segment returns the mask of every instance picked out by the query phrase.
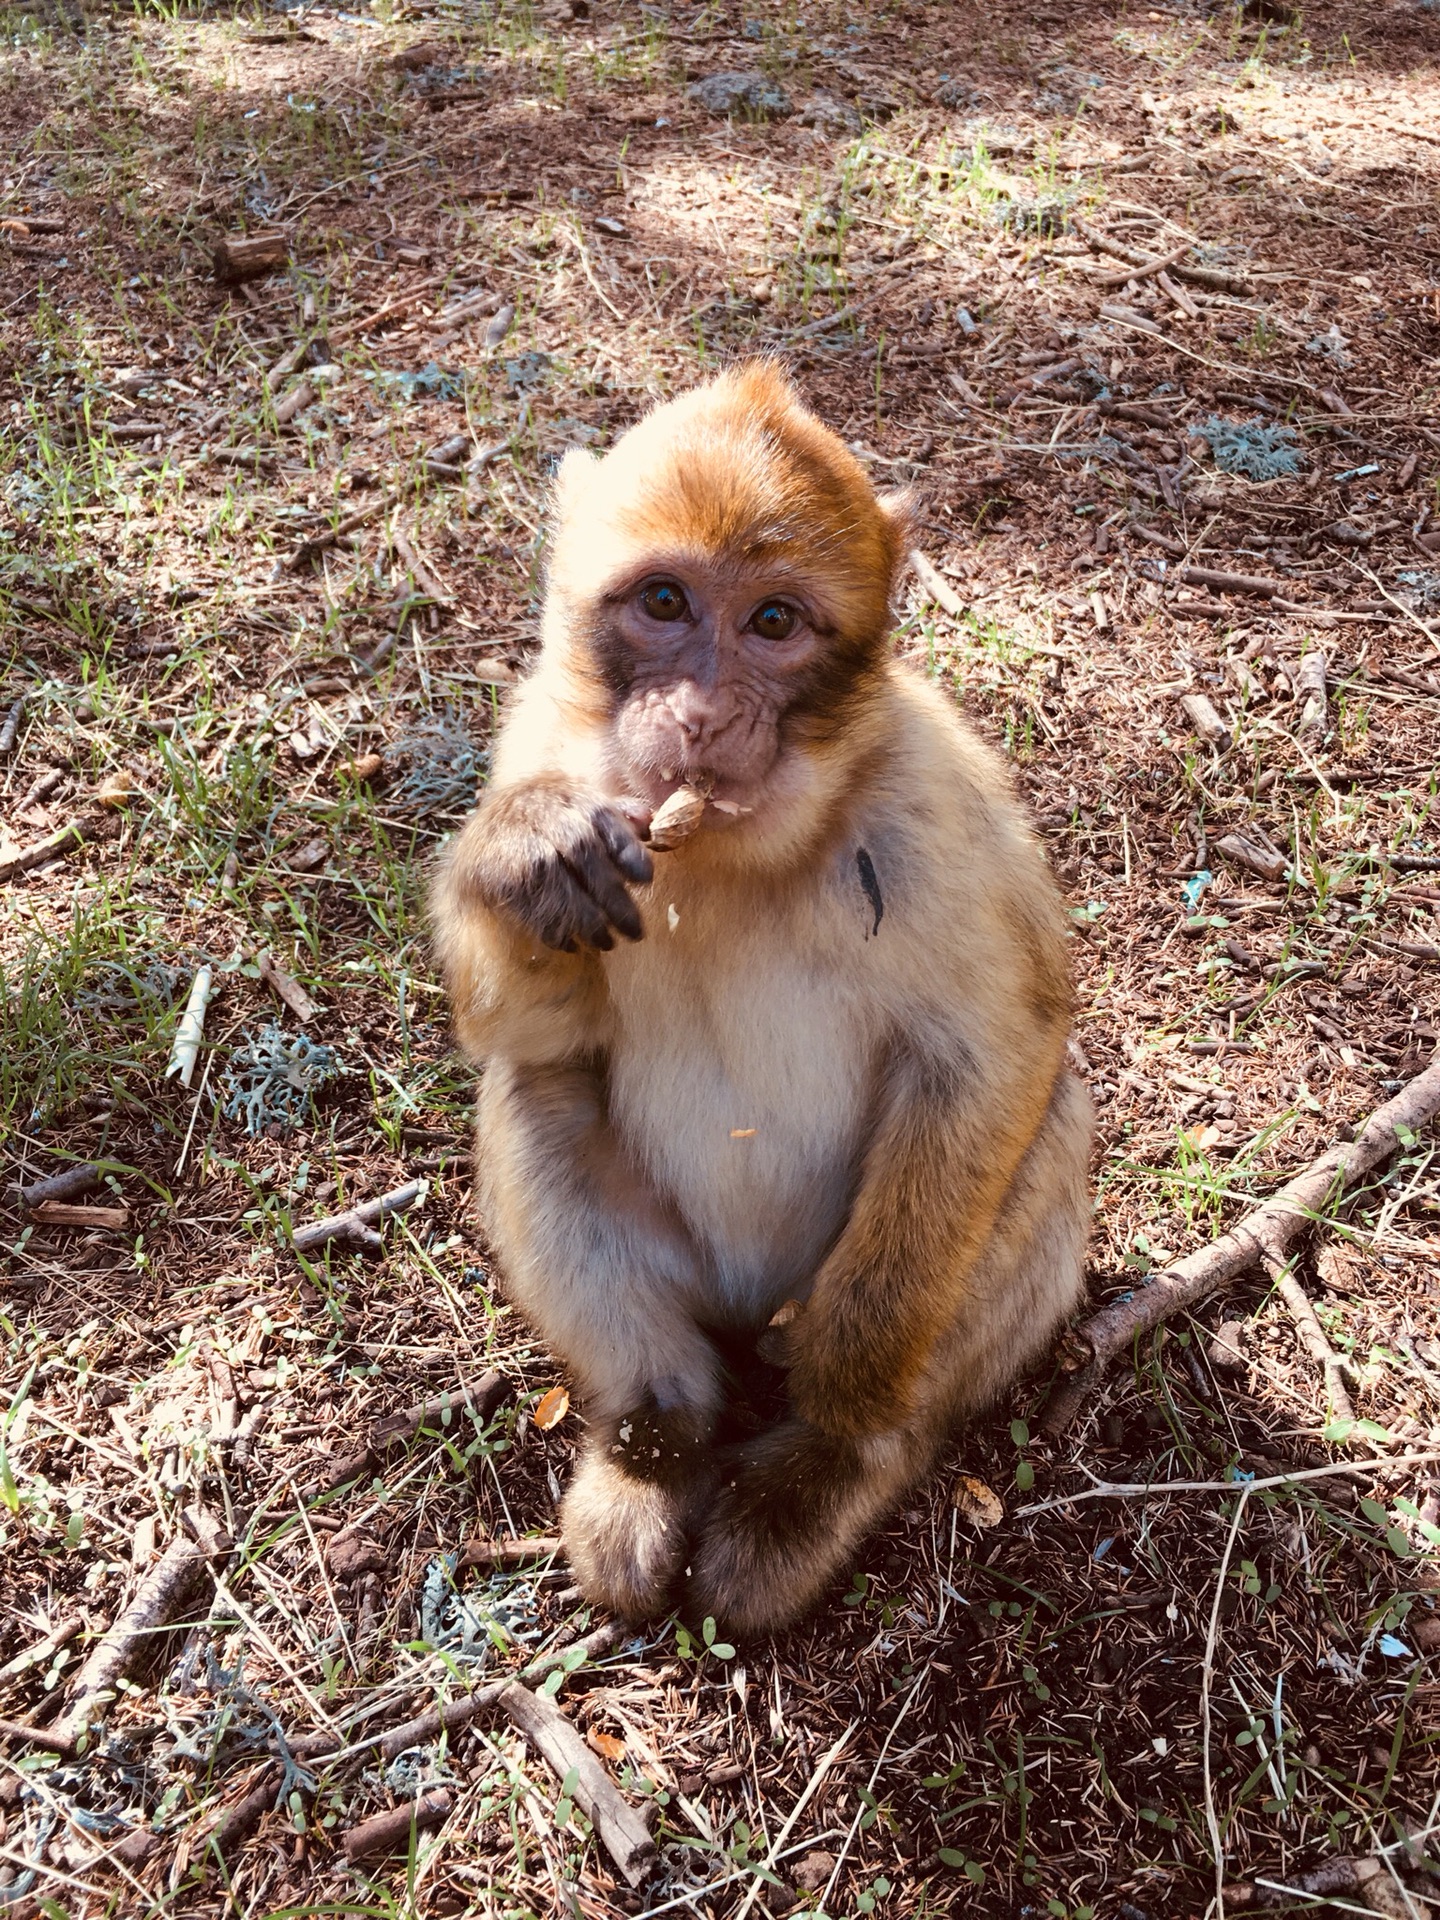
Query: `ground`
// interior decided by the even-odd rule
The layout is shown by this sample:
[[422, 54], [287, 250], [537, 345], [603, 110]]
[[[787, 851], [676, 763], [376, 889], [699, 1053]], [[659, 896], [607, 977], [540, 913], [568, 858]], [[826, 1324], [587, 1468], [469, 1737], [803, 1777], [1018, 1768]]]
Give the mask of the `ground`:
[[[62, 1754], [0, 1730], [0, 1894], [13, 1914], [927, 1914], [1171, 1917], [1273, 1904], [1308, 1874], [1352, 1910], [1420, 1914], [1439, 1898], [1434, 1577], [1440, 1425], [1435, 1149], [1421, 1134], [1311, 1243], [1297, 1273], [1348, 1373], [1346, 1421], [1272, 1284], [1257, 1273], [1151, 1336], [1062, 1434], [1042, 1426], [1053, 1368], [969, 1433], [808, 1624], [732, 1651], [691, 1621], [618, 1643], [568, 1675], [557, 1701], [632, 1803], [651, 1802], [659, 1865], [631, 1889], [559, 1779], [502, 1716], [399, 1755], [315, 1756], [327, 1731], [350, 1744], [595, 1628], [558, 1558], [464, 1572], [463, 1543], [550, 1532], [581, 1424], [552, 1361], [505, 1306], [467, 1210], [467, 1070], [453, 1053], [424, 930], [426, 868], [481, 779], [493, 724], [533, 647], [548, 471], [566, 446], [604, 446], [648, 405], [745, 352], [773, 352], [883, 484], [913, 489], [924, 569], [902, 583], [896, 644], [1008, 758], [1072, 909], [1078, 1066], [1098, 1102], [1093, 1301], [1205, 1243], [1425, 1067], [1437, 1038], [1440, 571], [1440, 16], [1431, 0], [1206, 11], [1188, 4], [549, 6], [375, 0], [373, 13], [51, 1], [2, 13], [0, 717], [0, 919], [0, 1137], [5, 1165], [0, 1471], [0, 1714], [52, 1728], [73, 1672], [188, 1525], [223, 1527], [200, 1598], [172, 1614], [85, 1749]], [[342, 1832], [435, 1782], [454, 1795], [448, 1821], [398, 1854], [347, 1864]], [[343, 1241], [301, 1257], [291, 1229], [424, 1177], [368, 1258]], [[94, 1161], [102, 1184], [47, 1211], [23, 1208], [14, 1185]], [[278, 229], [278, 270], [222, 284], [215, 246]], [[192, 1072], [165, 1071], [199, 969], [212, 985]], [[688, 90], [722, 72], [760, 76], [728, 117]], [[1100, 1481], [1200, 1483], [1195, 1490], [1068, 1499]], [[214, 1823], [258, 1787], [249, 1832], [219, 1849]], [[63, 1626], [63, 1647], [18, 1673], [3, 1662]]]

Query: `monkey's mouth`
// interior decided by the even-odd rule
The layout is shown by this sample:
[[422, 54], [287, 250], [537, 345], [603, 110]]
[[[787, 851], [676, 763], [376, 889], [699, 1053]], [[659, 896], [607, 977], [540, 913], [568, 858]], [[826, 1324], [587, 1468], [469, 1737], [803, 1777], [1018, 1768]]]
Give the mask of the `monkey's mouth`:
[[645, 797], [655, 811], [676, 793], [686, 791], [701, 795], [707, 803], [707, 814], [732, 819], [754, 812], [756, 798], [753, 782], [726, 779], [708, 768], [684, 768], [667, 764], [645, 780]]

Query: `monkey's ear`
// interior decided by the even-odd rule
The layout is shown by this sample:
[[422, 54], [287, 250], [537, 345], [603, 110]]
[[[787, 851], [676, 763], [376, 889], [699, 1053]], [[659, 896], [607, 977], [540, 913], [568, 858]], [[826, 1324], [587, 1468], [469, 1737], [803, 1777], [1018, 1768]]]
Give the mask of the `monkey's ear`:
[[600, 463], [599, 456], [584, 448], [573, 448], [564, 455], [554, 475], [552, 485], [553, 506], [557, 517], [562, 520], [568, 518], [585, 494]]
[[915, 543], [918, 528], [919, 502], [913, 489], [905, 488], [885, 492], [877, 496], [877, 503], [882, 513], [891, 524], [897, 555], [905, 555]]

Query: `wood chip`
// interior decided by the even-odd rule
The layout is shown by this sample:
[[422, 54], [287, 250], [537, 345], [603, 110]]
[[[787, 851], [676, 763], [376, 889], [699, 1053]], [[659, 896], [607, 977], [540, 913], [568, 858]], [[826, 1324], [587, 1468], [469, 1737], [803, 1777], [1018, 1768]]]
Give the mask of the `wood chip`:
[[1182, 697], [1180, 704], [1194, 731], [1207, 743], [1218, 748], [1229, 746], [1231, 739], [1231, 728], [1205, 694], [1192, 693]]
[[216, 245], [213, 254], [214, 277], [223, 285], [236, 285], [246, 280], [264, 275], [284, 267], [289, 259], [288, 239], [282, 231], [272, 230], [251, 235], [235, 234], [227, 236]]
[[302, 1025], [315, 1017], [320, 1008], [310, 998], [298, 981], [277, 965], [267, 950], [257, 955], [257, 964], [261, 978]]
[[1287, 857], [1282, 853], [1246, 836], [1237, 833], [1224, 836], [1213, 843], [1212, 850], [1231, 863], [1272, 882], [1282, 878], [1288, 864]]
[[129, 1223], [129, 1212], [125, 1206], [109, 1207], [80, 1204], [51, 1200], [30, 1209], [37, 1223], [60, 1227], [97, 1229], [107, 1231], [124, 1231]]

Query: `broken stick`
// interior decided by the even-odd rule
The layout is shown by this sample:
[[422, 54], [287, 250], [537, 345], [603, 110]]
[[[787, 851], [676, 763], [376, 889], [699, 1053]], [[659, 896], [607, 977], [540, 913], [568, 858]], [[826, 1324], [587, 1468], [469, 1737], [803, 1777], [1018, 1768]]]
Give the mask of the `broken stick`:
[[310, 1254], [337, 1240], [358, 1245], [363, 1251], [376, 1252], [384, 1248], [381, 1236], [372, 1229], [389, 1214], [405, 1210], [423, 1199], [428, 1190], [428, 1181], [419, 1179], [342, 1213], [295, 1230], [292, 1235], [292, 1247], [299, 1253]]
[[570, 1795], [588, 1818], [618, 1869], [632, 1888], [642, 1886], [657, 1858], [657, 1846], [639, 1812], [630, 1806], [609, 1778], [603, 1764], [547, 1694], [533, 1692], [516, 1681], [506, 1686], [499, 1696], [499, 1706], [562, 1780], [574, 1782]]
[[1335, 1144], [1219, 1240], [1150, 1277], [1144, 1286], [1098, 1310], [1076, 1330], [1091, 1355], [1090, 1364], [1059, 1389], [1045, 1413], [1044, 1426], [1050, 1434], [1063, 1433], [1111, 1365], [1136, 1339], [1176, 1313], [1192, 1307], [1224, 1283], [1269, 1259], [1282, 1268], [1305, 1233], [1350, 1189], [1388, 1160], [1403, 1145], [1403, 1136], [1416, 1132], [1440, 1113], [1440, 1058], [1438, 1054], [1424, 1070], [1374, 1113], [1353, 1141]]

